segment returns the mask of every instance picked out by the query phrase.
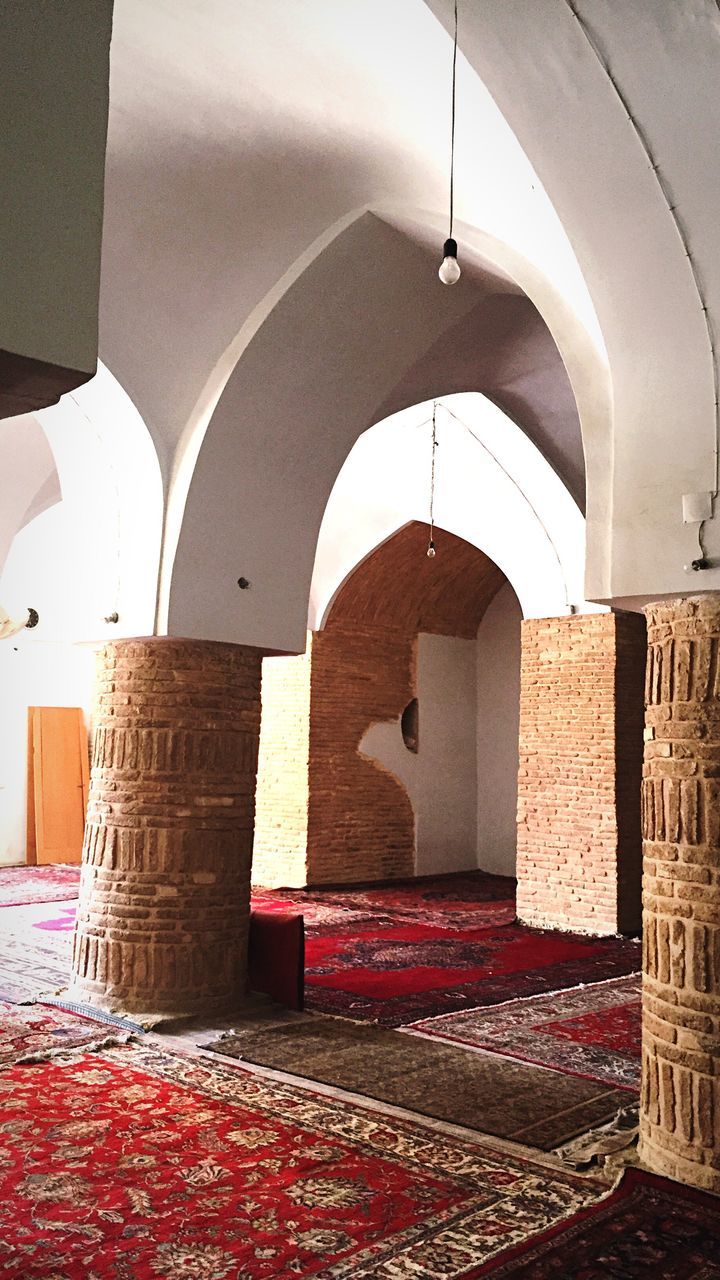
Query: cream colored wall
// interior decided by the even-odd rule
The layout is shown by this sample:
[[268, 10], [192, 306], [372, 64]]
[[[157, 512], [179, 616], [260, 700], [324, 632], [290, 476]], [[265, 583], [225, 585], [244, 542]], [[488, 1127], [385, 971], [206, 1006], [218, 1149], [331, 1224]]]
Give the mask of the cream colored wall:
[[476, 865], [475, 641], [422, 633], [417, 642], [417, 694], [419, 706], [419, 749], [416, 755], [406, 749], [399, 723], [374, 725], [359, 744], [362, 752], [377, 760], [403, 783], [412, 803], [416, 824], [416, 871], [417, 875], [440, 874], [472, 868]]
[[421, 634], [418, 639], [417, 666], [417, 683], [420, 712], [420, 737], [419, 766], [412, 797], [417, 817], [416, 871], [419, 875], [447, 873], [472, 868], [476, 865], [476, 657], [474, 640]]

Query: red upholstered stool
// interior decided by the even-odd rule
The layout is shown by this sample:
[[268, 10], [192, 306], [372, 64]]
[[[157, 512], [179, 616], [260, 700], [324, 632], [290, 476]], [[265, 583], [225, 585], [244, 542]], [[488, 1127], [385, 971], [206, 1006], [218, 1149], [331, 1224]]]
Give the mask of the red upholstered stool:
[[304, 1005], [304, 916], [299, 913], [283, 913], [275, 911], [252, 910], [250, 914], [248, 953], [248, 985], [251, 990], [266, 994], [279, 1003], [294, 1009], [302, 1010]]

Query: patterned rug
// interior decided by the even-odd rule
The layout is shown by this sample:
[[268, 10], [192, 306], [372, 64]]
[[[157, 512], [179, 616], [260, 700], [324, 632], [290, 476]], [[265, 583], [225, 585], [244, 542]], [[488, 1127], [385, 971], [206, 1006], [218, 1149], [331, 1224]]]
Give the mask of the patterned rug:
[[94, 1275], [123, 1280], [249, 1280], [294, 1276], [341, 1280], [363, 1274], [405, 1280], [432, 1276], [460, 1280], [497, 1252], [595, 1202], [603, 1192], [602, 1185], [495, 1151], [491, 1144], [456, 1137], [276, 1083], [238, 1069], [142, 1046], [111, 1049], [61, 1066], [55, 1063], [11, 1068], [0, 1076], [0, 1094], [7, 1119], [0, 1130], [0, 1274], [18, 1280], [45, 1280]]
[[322, 933], [345, 923], [394, 924], [404, 922], [455, 928], [492, 928], [515, 921], [515, 880], [478, 871], [445, 876], [420, 878], [410, 881], [400, 881], [390, 885], [353, 888], [327, 888], [284, 890], [253, 889], [253, 900], [264, 909], [271, 909], [276, 901], [279, 909], [303, 910], [307, 929]]
[[304, 918], [305, 928], [319, 934], [326, 932], [333, 933], [350, 925], [364, 927], [373, 925], [380, 919], [383, 923], [392, 924], [392, 917], [372, 910], [357, 910], [348, 905], [319, 901], [300, 890], [283, 890], [280, 895], [273, 891], [257, 890], [253, 889], [251, 897], [251, 908], [260, 910], [276, 912], [280, 914], [301, 912]]
[[492, 1276], [499, 1280], [506, 1277], [528, 1280], [639, 1280], [720, 1280], [720, 1198], [682, 1186], [633, 1167], [624, 1173], [621, 1184], [609, 1197], [575, 1214], [570, 1221], [551, 1229], [536, 1240], [503, 1253], [501, 1259], [484, 1264], [470, 1273], [472, 1277]]
[[641, 979], [638, 975], [551, 994], [512, 1001], [495, 1007], [474, 1009], [417, 1022], [405, 1031], [486, 1050], [525, 1062], [535, 1063], [574, 1075], [635, 1091], [639, 1090], [641, 1046]]
[[243, 1026], [203, 1047], [225, 1055], [309, 1079], [451, 1123], [548, 1151], [614, 1118], [627, 1101], [627, 1093], [589, 1081], [422, 1038], [344, 1019], [297, 1015], [265, 1028]]
[[109, 1043], [117, 1043], [123, 1036], [109, 1030], [103, 1023], [56, 1009], [36, 1005], [19, 1007], [0, 1001], [0, 1070], [18, 1063], [47, 1060], [83, 1049], [96, 1049]]
[[636, 972], [640, 965], [640, 944], [634, 940], [590, 937], [507, 924], [500, 929], [456, 930], [406, 923], [392, 928], [385, 927], [306, 937], [306, 1007], [311, 1010], [378, 1022], [381, 1026], [399, 1026], [447, 1012], [502, 1003], [510, 999], [570, 988]]
[[74, 907], [66, 907], [63, 903], [38, 904], [0, 909], [0, 999], [17, 1003], [35, 999], [38, 995], [55, 991], [66, 986], [70, 975], [74, 913]]
[[43, 902], [77, 898], [79, 892], [80, 866], [53, 865], [36, 867], [30, 866], [8, 867], [0, 867], [0, 906], [17, 906]]

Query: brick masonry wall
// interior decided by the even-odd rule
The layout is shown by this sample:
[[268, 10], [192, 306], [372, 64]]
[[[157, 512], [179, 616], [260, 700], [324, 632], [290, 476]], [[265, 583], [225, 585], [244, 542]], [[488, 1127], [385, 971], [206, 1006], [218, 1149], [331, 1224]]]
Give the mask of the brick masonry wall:
[[649, 606], [646, 733], [643, 793], [644, 885], [643, 1066], [640, 1151], [643, 1161], [658, 1172], [720, 1193], [720, 598], [719, 594]]
[[262, 709], [252, 875], [253, 883], [270, 887], [306, 885], [307, 879], [307, 852], [309, 785], [310, 688], [313, 636], [309, 633], [307, 653], [298, 656], [265, 658], [262, 665]]
[[260, 655], [257, 650], [228, 644], [160, 638], [114, 641], [98, 653], [94, 718], [95, 728], [80, 898], [73, 954], [72, 997], [108, 1008], [140, 1012], [177, 1012], [214, 1011], [235, 1006], [244, 993], [255, 786], [260, 715]]
[[399, 779], [358, 752], [359, 743], [371, 724], [397, 719], [415, 692], [415, 638], [373, 626], [354, 625], [347, 630], [337, 626], [313, 636], [310, 737], [310, 796], [308, 834], [308, 881], [312, 884], [390, 879], [414, 875], [415, 856], [415, 819], [410, 801]]
[[639, 790], [642, 755], [642, 722], [645, 625], [640, 615], [610, 613], [527, 620], [522, 623], [522, 636], [517, 866], [519, 918], [531, 925], [605, 935], [640, 925], [639, 850], [640, 843]]

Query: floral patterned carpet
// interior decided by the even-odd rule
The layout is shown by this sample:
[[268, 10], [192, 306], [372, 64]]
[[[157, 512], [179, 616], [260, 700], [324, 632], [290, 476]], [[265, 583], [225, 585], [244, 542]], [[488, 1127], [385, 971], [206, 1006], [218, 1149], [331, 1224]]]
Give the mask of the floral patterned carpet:
[[573, 1215], [571, 1220], [544, 1233], [540, 1239], [513, 1248], [471, 1272], [474, 1277], [492, 1276], [497, 1280], [604, 1280], [614, 1277], [618, 1280], [717, 1280], [720, 1275], [720, 1197], [688, 1188], [633, 1167], [625, 1172], [619, 1187], [607, 1198]]
[[420, 1276], [467, 1277], [495, 1253], [597, 1201], [604, 1185], [502, 1153], [489, 1143], [453, 1136], [194, 1057], [168, 1053], [146, 1043], [77, 1056], [72, 1062], [9, 1067], [0, 1074], [0, 1275], [17, 1280], [76, 1280], [88, 1276], [125, 1280], [251, 1280], [296, 1276], [339, 1280], [360, 1275], [415, 1280]]
[[533, 1063], [636, 1092], [639, 1087], [641, 1047], [641, 979], [636, 975], [546, 995], [511, 1001], [491, 1008], [478, 1008], [416, 1022], [404, 1030], [451, 1043], [487, 1050], [524, 1062]]
[[0, 1001], [0, 1069], [20, 1063], [54, 1059], [82, 1050], [94, 1049], [107, 1044], [110, 1039], [114, 1044], [128, 1036], [109, 1031], [108, 1025], [93, 1019], [73, 1015], [58, 1009], [35, 1004], [28, 1007], [15, 1005]]

